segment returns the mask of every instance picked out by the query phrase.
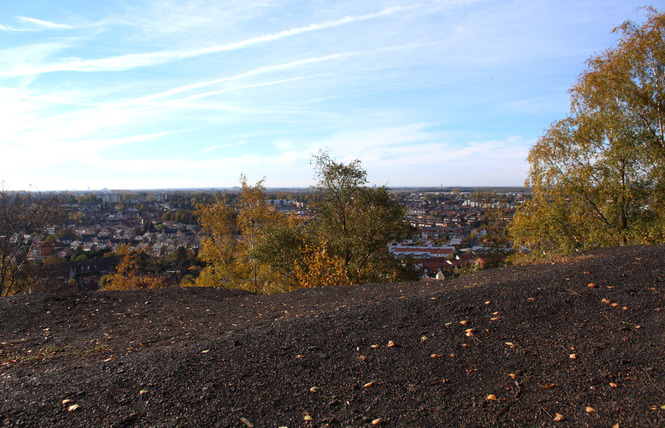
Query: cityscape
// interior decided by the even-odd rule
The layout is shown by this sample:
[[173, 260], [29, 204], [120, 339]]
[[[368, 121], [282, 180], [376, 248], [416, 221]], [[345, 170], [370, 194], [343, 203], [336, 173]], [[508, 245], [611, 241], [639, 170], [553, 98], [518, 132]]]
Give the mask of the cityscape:
[[[220, 190], [108, 191], [98, 192], [63, 192], [57, 195], [62, 213], [56, 223], [49, 225], [45, 238], [35, 243], [29, 259], [47, 266], [55, 273], [48, 287], [93, 290], [103, 287], [104, 276], [113, 271], [120, 260], [115, 254], [121, 246], [149, 255], [154, 261], [161, 260], [161, 265], [152, 267], [168, 272], [169, 282], [163, 285], [192, 285], [202, 265], [196, 256], [200, 248], [201, 230], [197, 216], [197, 205], [212, 201], [215, 195], [224, 194], [232, 200], [239, 194], [237, 189]], [[486, 217], [489, 210], [501, 213], [501, 218], [508, 224], [516, 208], [530, 195], [525, 188], [413, 188], [393, 189], [392, 194], [396, 201], [405, 206], [406, 214], [405, 221], [417, 228], [417, 234], [412, 239], [391, 243], [387, 249], [396, 258], [410, 257], [414, 258], [423, 277], [453, 277], [465, 268], [482, 262], [482, 255], [488, 251], [497, 251], [487, 247], [483, 238], [487, 231]], [[307, 205], [313, 193], [307, 189], [268, 189], [266, 204], [270, 209], [307, 220], [312, 215]], [[512, 249], [507, 245], [499, 250], [508, 254]]]

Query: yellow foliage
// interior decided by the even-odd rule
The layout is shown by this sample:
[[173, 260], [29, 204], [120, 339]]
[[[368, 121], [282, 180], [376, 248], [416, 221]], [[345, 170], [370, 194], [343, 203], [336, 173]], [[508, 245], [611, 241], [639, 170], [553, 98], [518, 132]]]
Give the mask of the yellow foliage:
[[341, 258], [330, 255], [327, 251], [327, 244], [325, 241], [321, 246], [312, 248], [308, 246], [301, 250], [302, 254], [302, 260], [295, 263], [295, 273], [300, 287], [305, 288], [310, 288], [329, 285], [334, 285], [347, 286], [352, 284], [347, 272], [344, 261]]
[[105, 289], [112, 290], [125, 290], [144, 289], [161, 288], [166, 286], [166, 282], [163, 276], [145, 273], [141, 261], [141, 257], [144, 252], [130, 250], [127, 245], [121, 245], [117, 251], [117, 255], [124, 256], [116, 268], [116, 273], [108, 275]]

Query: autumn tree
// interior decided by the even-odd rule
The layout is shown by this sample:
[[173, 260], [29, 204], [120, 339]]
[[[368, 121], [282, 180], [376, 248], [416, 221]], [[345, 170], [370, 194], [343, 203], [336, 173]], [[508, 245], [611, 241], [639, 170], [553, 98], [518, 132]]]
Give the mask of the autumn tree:
[[367, 186], [367, 174], [358, 160], [345, 164], [334, 160], [324, 151], [313, 157], [317, 181], [310, 204], [314, 217], [306, 223], [285, 226], [269, 231], [265, 236], [271, 240], [262, 242], [257, 258], [275, 270], [280, 272], [283, 279], [291, 281], [291, 287], [309, 287], [325, 285], [343, 285], [363, 283], [415, 279], [417, 275], [413, 266], [395, 258], [388, 251], [388, 243], [410, 237], [415, 233], [415, 229], [405, 222], [405, 208], [395, 200], [384, 186], [371, 188]]
[[362, 169], [358, 160], [345, 164], [334, 160], [324, 151], [314, 157], [317, 182], [315, 189], [315, 199], [312, 205], [316, 215], [313, 227], [321, 242], [325, 242], [330, 254], [342, 260], [346, 273], [353, 283], [373, 282], [394, 280], [404, 275], [400, 261], [387, 252], [388, 243], [413, 236], [416, 230], [405, 221], [405, 207], [396, 201], [385, 186], [375, 187], [367, 187], [367, 172]]
[[107, 276], [103, 287], [108, 290], [123, 290], [146, 289], [162, 288], [169, 285], [167, 278], [150, 268], [150, 256], [143, 251], [130, 249], [128, 245], [122, 243], [116, 251], [116, 255], [122, 257], [119, 263], [116, 267], [116, 272], [108, 275]]
[[539, 252], [572, 250], [637, 243], [663, 242], [665, 235], [665, 17], [649, 7], [646, 22], [640, 26], [628, 21], [616, 29], [622, 36], [617, 46], [589, 60], [588, 67], [571, 90], [571, 111], [568, 117], [553, 124], [529, 152], [530, 171], [526, 184], [533, 188], [533, 198], [517, 211], [510, 230], [517, 246], [527, 246]]
[[219, 286], [244, 289], [258, 293], [269, 293], [283, 290], [279, 275], [257, 259], [255, 248], [262, 239], [268, 227], [285, 222], [285, 216], [271, 209], [267, 204], [263, 179], [253, 186], [248, 184], [244, 174], [241, 178], [241, 193], [232, 206], [225, 197], [218, 198], [213, 204], [199, 205], [198, 212], [203, 234], [199, 256], [206, 264], [195, 284], [201, 286]]
[[31, 253], [37, 243], [46, 236], [46, 229], [58, 215], [59, 204], [56, 197], [37, 198], [31, 194], [23, 194], [10, 192], [2, 187], [0, 191], [0, 296], [6, 296], [26, 291], [32, 288], [39, 278], [35, 277], [40, 271], [30, 264]]

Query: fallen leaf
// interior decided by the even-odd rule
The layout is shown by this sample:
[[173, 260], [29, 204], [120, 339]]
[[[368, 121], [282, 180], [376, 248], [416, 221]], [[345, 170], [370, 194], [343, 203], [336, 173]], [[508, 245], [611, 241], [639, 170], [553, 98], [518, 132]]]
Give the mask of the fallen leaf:
[[557, 421], [562, 421], [564, 420], [564, 416], [562, 414], [558, 413], [556, 413], [554, 419], [552, 420]]
[[456, 354], [452, 353], [450, 354], [449, 355], [450, 358], [455, 358], [456, 356]]
[[70, 405], [67, 409], [68, 412], [72, 412], [77, 410], [81, 407], [77, 404], [72, 404], [74, 405]]
[[485, 304], [487, 305], [491, 304], [491, 301], [486, 301]]
[[546, 384], [544, 387], [544, 388], [549, 389], [553, 388], [557, 385], [554, 383], [549, 383], [551, 384]]
[[420, 338], [421, 342], [424, 342], [428, 340], [429, 339], [425, 336], [423, 336]]
[[475, 335], [471, 332], [466, 332], [466, 336], [468, 337], [472, 337]]
[[586, 410], [587, 413], [591, 413], [595, 412], [595, 409], [589, 406], [587, 406], [585, 410]]
[[211, 350], [203, 350], [202, 353], [205, 354], [209, 352]]
[[468, 324], [468, 321], [466, 320], [464, 320], [459, 322], [461, 323], [459, 324], [463, 325], [463, 326]]
[[536, 300], [534, 297], [530, 297], [530, 298], [527, 299], [532, 302]]
[[382, 424], [383, 420], [382, 418], [378, 418], [373, 420], [372, 420], [371, 424], [377, 426]]
[[601, 303], [608, 304], [611, 302], [608, 299], [604, 298], [601, 301]]
[[367, 357], [363, 355], [360, 355], [358, 358], [359, 360], [364, 361], [368, 358]]
[[430, 357], [433, 358], [439, 358], [442, 356], [438, 354], [431, 354]]
[[379, 345], [377, 344], [373, 344], [370, 346], [372, 349], [376, 349], [379, 348]]
[[304, 357], [301, 355], [296, 355], [296, 359], [301, 359]]
[[148, 393], [148, 391], [146, 390], [140, 390], [139, 393], [140, 395], [144, 395]]
[[500, 319], [499, 317], [494, 317], [490, 318], [490, 321], [496, 321]]
[[576, 355], [577, 354], [569, 354], [569, 358], [571, 359], [575, 359], [577, 358]]
[[312, 386], [314, 387], [311, 387], [309, 391], [313, 393], [319, 392], [320, 388], [316, 386]]
[[69, 404], [72, 403], [72, 400], [70, 399], [65, 399], [61, 401], [61, 403], [64, 407], [65, 406]]
[[488, 394], [490, 395], [487, 395], [486, 399], [489, 401], [496, 401], [497, 399], [496, 395], [492, 394]]
[[620, 306], [620, 304], [615, 302], [616, 303], [612, 303], [611, 305], [612, 307], [616, 307]]
[[595, 288], [596, 286], [596, 284], [594, 283], [589, 283], [588, 286], [590, 288]]
[[620, 428], [620, 427], [619, 423], [616, 423], [616, 424], [611, 427], [613, 428]]
[[492, 313], [494, 314], [492, 315], [499, 315], [499, 312], [497, 311]]
[[665, 405], [661, 405], [663, 406], [660, 406], [660, 409], [665, 410]]
[[623, 310], [628, 310], [628, 307], [627, 306], [623, 306], [622, 309]]
[[388, 343], [388, 347], [394, 347], [396, 346], [394, 341], [390, 340]]
[[363, 388], [368, 388], [374, 385], [376, 383], [372, 381], [370, 382], [369, 382], [364, 385], [363, 384]]
[[612, 382], [611, 383], [610, 381], [609, 386], [613, 388], [617, 388], [619, 386], [616, 383]]
[[309, 415], [305, 415], [304, 418], [305, 421], [313, 421], [313, 418]]
[[253, 428], [254, 426], [250, 421], [243, 417], [240, 418], [240, 419], [242, 423], [248, 427], [249, 428]]
[[506, 345], [511, 347], [511, 348], [515, 346], [514, 343], [510, 342], [505, 342]]
[[516, 374], [512, 373], [511, 373], [507, 375], [513, 379], [514, 379], [518, 376]]

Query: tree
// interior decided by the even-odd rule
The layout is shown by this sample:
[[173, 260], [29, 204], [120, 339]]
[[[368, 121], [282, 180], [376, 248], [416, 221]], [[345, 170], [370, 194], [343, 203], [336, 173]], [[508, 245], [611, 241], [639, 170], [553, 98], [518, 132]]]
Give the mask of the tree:
[[215, 204], [199, 205], [199, 217], [203, 230], [203, 238], [199, 255], [207, 264], [197, 280], [197, 285], [242, 288], [255, 292], [274, 292], [306, 287], [414, 279], [418, 277], [412, 264], [396, 259], [389, 254], [387, 246], [390, 242], [412, 236], [416, 230], [405, 222], [405, 208], [394, 200], [385, 187], [367, 188], [366, 174], [357, 160], [347, 164], [335, 162], [326, 152], [314, 157], [318, 181], [311, 206], [314, 213], [313, 218], [306, 220], [286, 216], [270, 209], [266, 204], [263, 180], [254, 186], [247, 185], [245, 178], [241, 178], [242, 190], [233, 207], [223, 198], [218, 199]]
[[277, 273], [257, 259], [255, 247], [262, 241], [266, 229], [285, 221], [285, 216], [270, 209], [266, 202], [265, 188], [262, 180], [253, 186], [248, 184], [244, 174], [241, 178], [242, 190], [234, 205], [230, 205], [226, 197], [218, 198], [213, 204], [199, 205], [198, 212], [203, 234], [199, 256], [207, 264], [195, 282], [200, 286], [219, 286], [244, 289], [257, 293], [272, 293], [282, 289]]
[[553, 124], [529, 152], [530, 171], [526, 184], [533, 187], [533, 198], [517, 210], [511, 228], [511, 233], [517, 246], [527, 246], [539, 252], [556, 251], [570, 251], [605, 246], [660, 242], [665, 238], [665, 18], [649, 7], [646, 22], [640, 27], [628, 21], [616, 29], [623, 35], [617, 46], [589, 60], [588, 67], [571, 90], [571, 111], [568, 117]]
[[106, 279], [104, 283], [104, 288], [110, 290], [121, 290], [144, 289], [162, 288], [168, 286], [168, 281], [164, 276], [154, 272], [150, 268], [150, 258], [148, 254], [142, 251], [131, 250], [127, 244], [121, 244], [116, 252], [117, 256], [122, 256], [115, 273], [107, 275]]
[[34, 274], [38, 271], [31, 268], [29, 260], [34, 247], [46, 234], [46, 229], [58, 215], [58, 202], [56, 197], [36, 198], [29, 194], [12, 193], [1, 187], [0, 192], [0, 296], [7, 296], [29, 290], [35, 282]]
[[388, 252], [388, 243], [410, 237], [415, 233], [415, 229], [405, 222], [405, 207], [394, 200], [385, 187], [367, 188], [367, 173], [361, 168], [358, 159], [347, 164], [335, 161], [324, 151], [314, 157], [317, 183], [310, 206], [315, 216], [306, 223], [283, 226], [268, 232], [265, 236], [270, 238], [269, 242], [263, 242], [259, 249], [257, 258], [275, 270], [280, 272], [283, 279], [291, 281], [291, 287], [309, 287], [325, 285], [343, 285], [363, 283], [415, 279], [417, 275], [413, 266], [391, 256]]
[[345, 164], [334, 161], [327, 153], [322, 152], [314, 157], [317, 182], [314, 202], [312, 207], [316, 213], [313, 227], [321, 245], [325, 243], [329, 254], [342, 260], [345, 271], [352, 283], [390, 281], [402, 276], [400, 261], [387, 252], [388, 243], [413, 236], [416, 230], [405, 221], [405, 207], [394, 200], [386, 187], [367, 187], [367, 172], [361, 168], [358, 160]]

